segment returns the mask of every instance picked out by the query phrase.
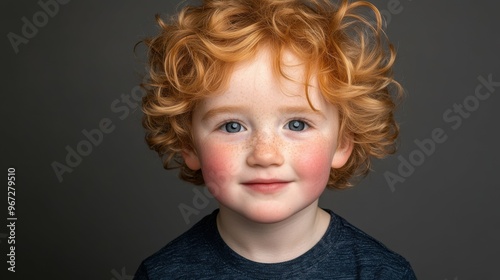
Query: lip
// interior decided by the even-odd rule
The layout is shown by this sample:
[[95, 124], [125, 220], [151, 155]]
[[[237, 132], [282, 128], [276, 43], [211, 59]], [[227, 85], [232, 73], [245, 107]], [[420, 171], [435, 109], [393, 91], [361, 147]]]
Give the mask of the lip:
[[260, 193], [264, 193], [266, 194], [278, 192], [280, 190], [286, 187], [290, 182], [290, 181], [281, 180], [277, 179], [256, 179], [248, 181], [241, 183], [246, 187], [247, 187], [252, 190]]

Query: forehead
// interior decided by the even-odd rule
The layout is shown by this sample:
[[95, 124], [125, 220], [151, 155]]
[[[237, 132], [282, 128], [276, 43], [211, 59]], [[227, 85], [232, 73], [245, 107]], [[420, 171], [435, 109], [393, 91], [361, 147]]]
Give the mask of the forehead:
[[[252, 81], [247, 79], [252, 76], [253, 76], [262, 82], [267, 82], [271, 83], [276, 82], [283, 83], [287, 81], [293, 81], [297, 85], [305, 83], [305, 71], [306, 63], [299, 58], [298, 56], [287, 50], [285, 50], [279, 54], [271, 51], [269, 47], [265, 47], [260, 49], [253, 58], [235, 64], [229, 80], [229, 86], [241, 83], [251, 83]], [[285, 83], [289, 86], [293, 86], [293, 83]]]
[[[306, 65], [301, 59], [288, 50], [281, 53], [281, 58], [277, 59], [275, 54], [268, 48], [261, 48], [252, 59], [239, 62], [233, 65], [232, 70], [225, 87], [203, 99], [198, 104], [197, 109], [207, 110], [211, 107], [224, 106], [230, 104], [243, 103], [248, 106], [267, 107], [276, 107], [286, 105], [294, 106], [296, 107], [301, 106], [306, 109], [313, 110], [310, 105], [319, 110], [326, 109], [327, 105], [319, 90], [316, 78], [314, 74], [310, 77], [308, 82], [306, 83]], [[311, 104], [309, 104], [306, 94], [306, 86], [307, 84], [307, 91]], [[281, 67], [277, 68], [276, 62], [280, 62]]]
[[259, 93], [282, 93], [288, 96], [300, 96], [305, 97], [305, 84], [309, 84], [309, 88], [317, 88], [316, 81], [314, 75], [306, 82], [305, 72], [306, 64], [297, 56], [291, 52], [286, 50], [278, 54], [272, 51], [271, 48], [263, 47], [258, 50], [253, 58], [234, 64], [229, 76], [225, 87], [214, 94], [226, 94], [234, 97], [247, 95], [247, 98], [254, 100], [258, 97], [265, 100], [266, 95], [263, 96]]

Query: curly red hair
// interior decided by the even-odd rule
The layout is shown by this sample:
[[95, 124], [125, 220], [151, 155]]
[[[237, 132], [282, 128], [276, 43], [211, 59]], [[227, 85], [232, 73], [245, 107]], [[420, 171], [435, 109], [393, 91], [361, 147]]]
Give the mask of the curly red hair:
[[191, 114], [198, 101], [219, 90], [226, 85], [234, 64], [253, 57], [261, 46], [268, 45], [276, 58], [273, 62], [275, 74], [288, 78], [282, 70], [281, 54], [288, 49], [306, 63], [306, 82], [313, 74], [317, 77], [320, 91], [326, 100], [336, 105], [339, 111], [341, 139], [351, 139], [354, 151], [343, 168], [331, 169], [328, 187], [341, 189], [350, 186], [350, 178], [369, 173], [371, 157], [381, 158], [395, 151], [399, 130], [394, 118], [395, 100], [401, 96], [401, 87], [391, 76], [396, 53], [382, 29], [382, 17], [375, 6], [365, 1], [350, 2], [345, 0], [336, 5], [326, 0], [303, 1], [293, 0], [204, 0], [201, 6], [185, 6], [177, 16], [167, 22], [156, 16], [161, 31], [157, 36], [144, 40], [149, 51], [149, 79], [145, 86], [147, 93], [143, 100], [144, 124], [147, 144], [163, 158], [165, 168], [181, 167], [180, 178], [195, 184], [204, 184], [202, 172], [190, 170], [183, 161], [181, 153], [184, 149], [193, 149], [191, 131]]

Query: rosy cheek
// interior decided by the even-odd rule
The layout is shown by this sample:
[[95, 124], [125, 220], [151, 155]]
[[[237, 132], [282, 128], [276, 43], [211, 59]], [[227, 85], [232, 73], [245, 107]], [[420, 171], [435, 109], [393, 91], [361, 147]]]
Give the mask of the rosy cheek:
[[309, 191], [316, 191], [314, 190], [322, 191], [326, 185], [329, 177], [331, 165], [331, 159], [328, 154], [325, 150], [323, 145], [316, 145], [315, 147], [309, 146], [301, 151], [308, 151], [301, 154], [297, 154], [295, 158], [296, 168], [296, 172], [300, 174], [300, 177], [308, 181]]
[[201, 162], [201, 167], [205, 183], [212, 195], [216, 198], [223, 194], [225, 189], [227, 189], [230, 184], [231, 179], [236, 175], [235, 158], [236, 154], [226, 146], [222, 145], [207, 145], [204, 149]]

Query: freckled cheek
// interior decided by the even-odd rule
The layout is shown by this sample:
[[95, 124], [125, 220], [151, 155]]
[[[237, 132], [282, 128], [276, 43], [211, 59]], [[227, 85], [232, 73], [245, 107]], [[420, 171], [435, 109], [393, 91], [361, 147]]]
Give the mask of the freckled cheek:
[[308, 188], [312, 191], [312, 189], [317, 189], [318, 191], [322, 191], [328, 181], [329, 176], [331, 168], [331, 159], [328, 151], [325, 150], [324, 145], [315, 145], [315, 147], [310, 146], [300, 150], [304, 152], [295, 154], [294, 158], [295, 166], [295, 170], [302, 180], [307, 183]]
[[224, 194], [224, 190], [230, 187], [231, 179], [235, 177], [237, 173], [237, 166], [236, 162], [237, 158], [237, 152], [225, 145], [204, 145], [201, 161], [201, 167], [205, 183], [209, 190], [216, 198]]

